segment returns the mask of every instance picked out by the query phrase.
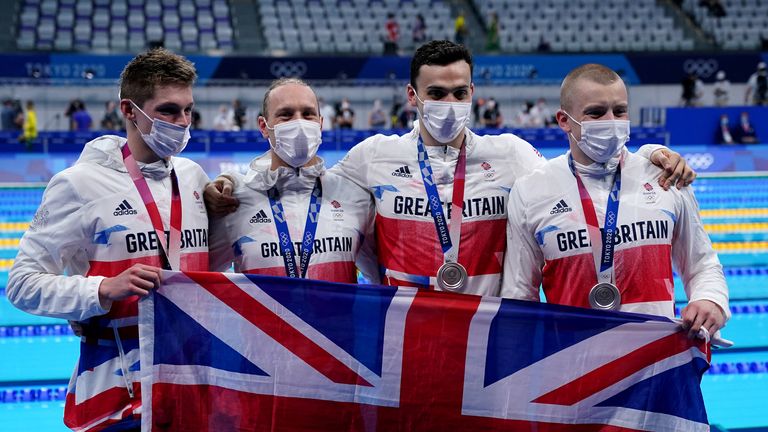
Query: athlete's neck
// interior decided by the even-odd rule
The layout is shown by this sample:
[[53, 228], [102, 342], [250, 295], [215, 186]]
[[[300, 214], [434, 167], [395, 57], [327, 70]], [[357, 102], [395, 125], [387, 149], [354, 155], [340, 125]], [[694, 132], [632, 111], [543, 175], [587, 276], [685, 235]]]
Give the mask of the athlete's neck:
[[161, 158], [154, 153], [144, 142], [140, 137], [129, 137], [126, 145], [128, 145], [130, 150], [133, 157], [137, 162], [147, 163], [152, 163], [160, 160]]
[[574, 161], [584, 166], [588, 166], [593, 164], [596, 162], [590, 158], [580, 149], [578, 145], [572, 142], [569, 137], [571, 154]]
[[[271, 163], [270, 170], [274, 171], [281, 167], [294, 168], [283, 160], [273, 151], [271, 153]], [[314, 165], [319, 162], [318, 156], [315, 156], [311, 159], [301, 167], [309, 167]], [[294, 169], [298, 171], [298, 167]]]
[[462, 130], [460, 134], [453, 140], [447, 143], [441, 143], [434, 139], [424, 127], [420, 127], [420, 135], [423, 141], [426, 146], [448, 146], [453, 147], [459, 149], [464, 141], [466, 135], [466, 131]]

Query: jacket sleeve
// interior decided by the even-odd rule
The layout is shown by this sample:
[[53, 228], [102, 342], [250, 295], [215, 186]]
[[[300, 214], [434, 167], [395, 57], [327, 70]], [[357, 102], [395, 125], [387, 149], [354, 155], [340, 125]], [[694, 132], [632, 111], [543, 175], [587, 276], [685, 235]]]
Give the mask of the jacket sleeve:
[[234, 218], [238, 216], [238, 211], [228, 215], [217, 217], [209, 216], [209, 269], [213, 272], [229, 272], [235, 259], [229, 234], [232, 229], [227, 222], [230, 218]]
[[653, 165], [653, 161], [651, 161], [651, 156], [656, 150], [667, 149], [667, 147], [663, 145], [657, 144], [645, 144], [639, 148], [635, 154], [649, 160]]
[[367, 206], [363, 218], [364, 227], [363, 240], [360, 249], [356, 258], [356, 265], [365, 278], [372, 284], [380, 284], [381, 280], [376, 250], [375, 227], [375, 217], [376, 213], [374, 201], [370, 198], [370, 194], [364, 192], [369, 197], [367, 205], [364, 203], [360, 206]]
[[[510, 163], [514, 168], [512, 171], [516, 174], [517, 178], [521, 178], [539, 168], [542, 168], [547, 162], [546, 158], [532, 145], [528, 142], [516, 136], [511, 135], [513, 142], [513, 151], [509, 156]], [[510, 135], [502, 135], [503, 136], [510, 137]]]
[[541, 282], [541, 270], [544, 263], [542, 251], [536, 242], [534, 234], [528, 226], [524, 205], [520, 192], [520, 188], [516, 186], [511, 190], [508, 207], [508, 220], [506, 233], [507, 237], [502, 279], [501, 297], [532, 301], [540, 301], [539, 289]]
[[45, 191], [42, 202], [29, 229], [24, 235], [19, 246], [19, 251], [9, 275], [7, 290], [7, 296], [10, 302], [20, 309], [33, 314], [72, 320], [81, 320], [108, 312], [99, 304], [98, 289], [104, 277], [98, 276], [85, 277], [90, 264], [87, 246], [93, 242], [92, 234], [83, 221], [92, 220], [87, 216], [90, 209], [79, 197], [74, 186], [64, 177], [56, 176], [51, 181]]
[[689, 302], [700, 300], [710, 300], [719, 306], [724, 312], [726, 319], [730, 319], [729, 294], [721, 264], [701, 221], [697, 202], [691, 188], [684, 188], [679, 191], [681, 199], [681, 210], [675, 228], [672, 249], [673, 262], [681, 276]]
[[330, 169], [331, 172], [351, 181], [366, 190], [369, 190], [368, 179], [368, 169], [371, 168], [369, 163], [373, 156], [377, 142], [377, 136], [369, 138], [354, 146], [346, 155], [343, 159]]

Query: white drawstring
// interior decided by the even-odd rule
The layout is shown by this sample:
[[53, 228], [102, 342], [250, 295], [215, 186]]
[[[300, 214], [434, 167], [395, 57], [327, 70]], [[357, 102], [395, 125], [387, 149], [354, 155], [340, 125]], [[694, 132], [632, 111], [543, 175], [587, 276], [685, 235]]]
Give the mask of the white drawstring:
[[134, 393], [132, 385], [128, 377], [128, 368], [126, 365], [124, 350], [122, 345], [117, 326], [115, 322], [111, 322], [115, 339], [118, 348], [121, 365], [122, 374], [130, 397], [132, 400], [134, 397]]

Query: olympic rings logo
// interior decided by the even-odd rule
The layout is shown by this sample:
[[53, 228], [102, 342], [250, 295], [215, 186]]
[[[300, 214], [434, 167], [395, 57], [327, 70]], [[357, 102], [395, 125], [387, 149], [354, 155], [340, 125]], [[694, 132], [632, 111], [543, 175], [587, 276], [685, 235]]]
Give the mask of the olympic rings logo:
[[683, 67], [684, 73], [693, 73], [702, 78], [708, 78], [718, 71], [719, 65], [717, 60], [711, 58], [709, 59], [689, 59], [684, 62]]
[[307, 71], [307, 67], [306, 63], [302, 61], [294, 62], [287, 61], [285, 62], [276, 61], [270, 64], [270, 71], [272, 75], [278, 78], [287, 77], [302, 77]]
[[684, 158], [691, 167], [696, 170], [705, 170], [709, 168], [714, 162], [714, 156], [710, 153], [690, 153], [684, 155]]
[[610, 212], [609, 211], [607, 220], [608, 224], [613, 224], [615, 221], [616, 216], [614, 212]]

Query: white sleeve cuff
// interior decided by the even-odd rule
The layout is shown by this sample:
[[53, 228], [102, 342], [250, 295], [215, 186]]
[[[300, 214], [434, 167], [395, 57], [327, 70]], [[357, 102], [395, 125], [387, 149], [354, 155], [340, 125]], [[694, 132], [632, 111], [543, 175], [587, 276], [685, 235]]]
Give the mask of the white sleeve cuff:
[[91, 276], [87, 278], [86, 287], [88, 298], [89, 310], [91, 310], [90, 316], [96, 316], [108, 313], [111, 308], [112, 301], [108, 299], [106, 308], [102, 308], [99, 298], [99, 288], [104, 279], [107, 279], [103, 276]]
[[726, 321], [727, 322], [731, 317], [731, 310], [730, 312], [728, 297], [717, 293], [711, 292], [709, 293], [697, 295], [693, 294], [690, 299], [689, 303], [696, 301], [707, 300], [712, 302], [716, 304], [723, 311]]

